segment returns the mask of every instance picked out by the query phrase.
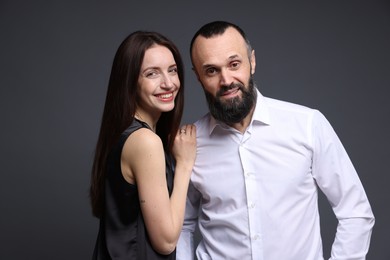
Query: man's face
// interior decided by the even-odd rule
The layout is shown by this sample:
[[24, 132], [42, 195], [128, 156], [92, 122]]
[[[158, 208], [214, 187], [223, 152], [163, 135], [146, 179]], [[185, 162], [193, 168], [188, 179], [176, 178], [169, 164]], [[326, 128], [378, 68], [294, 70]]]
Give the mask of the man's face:
[[201, 36], [196, 39], [193, 45], [192, 52], [192, 56], [195, 72], [204, 89], [211, 114], [217, 119], [227, 123], [237, 123], [243, 119], [249, 112], [254, 105], [256, 97], [256, 93], [254, 90], [252, 74], [255, 72], [255, 58], [253, 50], [249, 58], [247, 46], [242, 36], [233, 28], [228, 28], [222, 35], [218, 35], [207, 39]]

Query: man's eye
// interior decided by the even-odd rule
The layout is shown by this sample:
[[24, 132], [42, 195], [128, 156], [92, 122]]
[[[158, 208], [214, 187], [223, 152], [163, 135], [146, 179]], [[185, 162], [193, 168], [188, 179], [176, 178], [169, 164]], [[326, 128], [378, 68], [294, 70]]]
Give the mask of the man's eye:
[[213, 68], [208, 68], [206, 71], [207, 74], [215, 74], [216, 70]]
[[232, 64], [231, 62], [231, 67], [234, 68], [238, 68], [240, 64], [239, 62], [233, 62]]

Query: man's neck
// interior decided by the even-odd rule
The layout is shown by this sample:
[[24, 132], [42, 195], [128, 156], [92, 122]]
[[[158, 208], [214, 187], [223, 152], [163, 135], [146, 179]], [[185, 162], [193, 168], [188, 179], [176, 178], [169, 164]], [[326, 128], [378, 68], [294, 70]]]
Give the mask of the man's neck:
[[255, 106], [253, 106], [253, 107], [246, 117], [244, 119], [237, 123], [227, 124], [230, 126], [234, 128], [242, 133], [244, 133], [247, 128], [249, 125], [252, 119], [252, 117], [254, 112]]

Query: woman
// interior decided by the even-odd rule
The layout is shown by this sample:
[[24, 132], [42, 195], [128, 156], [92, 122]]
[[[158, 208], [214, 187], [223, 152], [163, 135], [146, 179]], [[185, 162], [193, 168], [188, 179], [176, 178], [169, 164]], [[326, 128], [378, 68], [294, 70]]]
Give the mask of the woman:
[[196, 154], [196, 130], [194, 125], [185, 125], [178, 130], [183, 110], [184, 94], [184, 70], [182, 60], [178, 49], [170, 40], [156, 32], [137, 31], [129, 35], [120, 45], [115, 56], [110, 77], [101, 126], [93, 164], [90, 194], [93, 214], [100, 219], [99, 233], [92, 259], [175, 259], [175, 250], [184, 217], [185, 203], [189, 180]]

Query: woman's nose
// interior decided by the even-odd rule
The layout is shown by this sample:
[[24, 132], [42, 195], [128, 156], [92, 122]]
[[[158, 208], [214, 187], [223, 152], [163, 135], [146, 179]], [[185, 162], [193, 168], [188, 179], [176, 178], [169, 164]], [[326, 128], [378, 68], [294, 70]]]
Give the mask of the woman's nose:
[[162, 77], [161, 86], [162, 88], [169, 89], [173, 87], [174, 87], [173, 79], [172, 79], [170, 75], [165, 75]]

